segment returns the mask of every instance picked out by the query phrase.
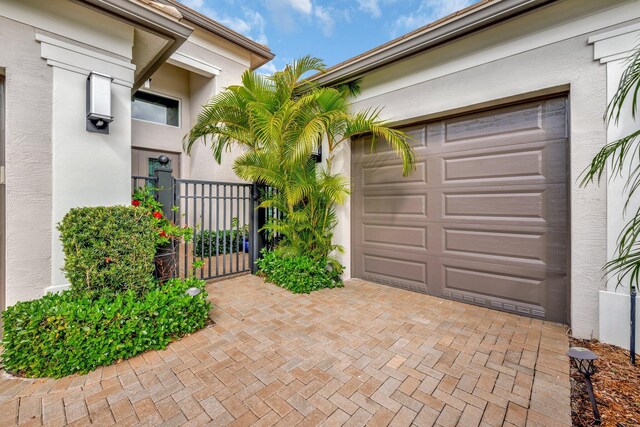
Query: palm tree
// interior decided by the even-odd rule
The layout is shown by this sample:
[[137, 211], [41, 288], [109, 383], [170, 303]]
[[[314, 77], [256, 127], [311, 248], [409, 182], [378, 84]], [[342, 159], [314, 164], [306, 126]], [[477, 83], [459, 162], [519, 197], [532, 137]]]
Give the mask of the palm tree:
[[[335, 205], [344, 203], [349, 195], [348, 180], [343, 176], [332, 172], [333, 153], [343, 142], [357, 136], [370, 133], [375, 138], [381, 138], [393, 148], [403, 160], [403, 174], [409, 175], [414, 167], [414, 152], [404, 132], [389, 128], [380, 118], [380, 109], [369, 110], [355, 114], [350, 114], [348, 98], [358, 90], [356, 84], [333, 88], [318, 87], [302, 77], [310, 72], [324, 72], [325, 64], [317, 58], [304, 56], [268, 78], [249, 70], [244, 73], [240, 85], [230, 87], [212, 99], [204, 108], [184, 142], [185, 151], [189, 153], [196, 142], [201, 140], [211, 148], [216, 159], [219, 163], [223, 152], [235, 144], [246, 150], [235, 160], [233, 168], [238, 177], [272, 187], [276, 190], [262, 200], [261, 207], [275, 208], [284, 213], [285, 219], [275, 219], [264, 227], [285, 237], [285, 246], [297, 252], [310, 252], [324, 258], [336, 248], [331, 242], [336, 221]], [[310, 155], [325, 140], [328, 147], [326, 167], [318, 170]]]
[[[608, 165], [611, 178], [622, 177], [626, 180], [624, 189], [626, 198], [625, 211], [629, 206], [634, 196], [640, 187], [640, 129], [620, 139], [604, 146], [593, 159], [582, 175], [581, 185], [584, 186], [595, 181], [600, 182]], [[631, 288], [638, 287], [640, 276], [640, 208], [638, 208], [620, 233], [614, 258], [607, 263], [604, 268], [606, 272], [616, 274], [618, 286], [627, 277]], [[631, 113], [635, 120], [638, 109], [638, 96], [640, 89], [640, 47], [629, 60], [628, 66], [623, 73], [617, 90], [607, 108], [605, 115], [605, 121], [607, 125], [618, 123], [627, 101], [631, 101]]]
[[405, 133], [388, 127], [380, 118], [381, 109], [368, 109], [354, 115], [350, 113], [348, 98], [360, 91], [357, 82], [339, 87], [318, 87], [302, 77], [309, 72], [324, 72], [326, 66], [320, 59], [305, 55], [269, 77], [248, 70], [242, 75], [241, 85], [231, 86], [215, 97], [204, 107], [190, 133], [185, 137], [184, 148], [188, 154], [194, 143], [202, 138], [205, 144], [209, 144], [217, 161], [221, 160], [222, 152], [234, 144], [256, 151], [268, 150], [277, 145], [284, 149], [291, 163], [299, 164], [305, 161], [324, 138], [328, 143], [328, 171], [332, 172], [330, 164], [336, 149], [345, 141], [357, 136], [369, 133], [386, 141], [403, 160], [403, 173], [408, 176], [414, 168], [414, 153]]

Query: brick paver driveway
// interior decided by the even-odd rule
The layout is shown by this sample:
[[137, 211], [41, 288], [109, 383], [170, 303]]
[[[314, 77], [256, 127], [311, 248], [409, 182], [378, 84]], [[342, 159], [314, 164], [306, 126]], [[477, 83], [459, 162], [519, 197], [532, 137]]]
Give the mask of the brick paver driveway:
[[9, 378], [0, 379], [0, 426], [19, 423], [82, 424], [177, 425], [187, 423], [194, 425], [319, 425], [481, 425], [570, 425], [568, 361], [564, 354], [569, 343], [561, 326], [355, 280], [349, 281], [343, 289], [327, 290], [309, 295], [294, 295], [252, 276], [242, 276], [208, 285], [215, 305], [213, 315], [216, 325], [170, 345], [166, 351], [154, 352], [84, 375], [55, 380], [25, 380]]

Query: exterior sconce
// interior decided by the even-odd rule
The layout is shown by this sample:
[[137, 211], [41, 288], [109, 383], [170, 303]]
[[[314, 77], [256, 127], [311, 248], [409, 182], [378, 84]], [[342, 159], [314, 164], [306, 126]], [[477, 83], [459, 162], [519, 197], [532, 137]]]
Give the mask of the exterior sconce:
[[569, 356], [574, 366], [584, 377], [592, 407], [596, 426], [601, 424], [601, 419], [593, 391], [593, 388], [590, 377], [595, 373], [596, 369], [594, 365], [595, 360], [598, 358], [596, 354], [586, 348], [580, 347], [571, 347], [566, 354]]
[[317, 163], [321, 163], [322, 161], [322, 144], [321, 141], [313, 152], [312, 150], [311, 156], [315, 161]]
[[109, 123], [113, 121], [113, 117], [111, 114], [111, 85], [113, 78], [107, 75], [91, 72], [87, 78], [86, 89], [86, 111], [87, 115], [86, 130], [90, 132], [108, 134], [109, 132]]

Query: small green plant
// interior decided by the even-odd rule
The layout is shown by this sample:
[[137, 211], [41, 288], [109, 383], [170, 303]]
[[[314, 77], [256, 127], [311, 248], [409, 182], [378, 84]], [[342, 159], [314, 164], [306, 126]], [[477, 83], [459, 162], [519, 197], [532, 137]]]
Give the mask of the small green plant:
[[249, 226], [247, 223], [240, 228], [237, 216], [231, 219], [231, 229], [221, 230], [203, 230], [197, 232], [194, 244], [195, 256], [200, 257], [207, 257], [231, 253], [240, 252], [244, 251], [244, 240], [249, 237]]
[[[88, 295], [66, 291], [59, 294], [48, 294], [40, 299], [18, 303], [10, 307], [3, 313], [4, 329], [2, 361], [5, 369], [15, 374], [30, 377], [60, 377], [75, 373], [86, 373], [98, 367], [131, 357], [151, 349], [163, 349], [170, 342], [184, 335], [197, 331], [206, 325], [211, 307], [203, 281], [194, 278], [184, 279], [173, 279], [141, 296], [130, 290], [111, 296], [105, 296], [95, 299]], [[193, 287], [202, 290], [197, 296], [186, 295], [186, 290]]]
[[119, 292], [132, 289], [141, 294], [153, 285], [152, 277], [154, 269], [153, 259], [156, 251], [153, 221], [147, 210], [123, 206], [112, 206], [108, 207], [86, 207], [70, 209], [58, 226], [65, 256], [64, 271], [71, 285], [71, 289], [77, 292]]
[[294, 293], [307, 293], [326, 288], [342, 287], [341, 274], [343, 270], [343, 266], [333, 260], [327, 259], [318, 260], [304, 255], [288, 255], [279, 251], [269, 251], [263, 250], [261, 259], [256, 261], [260, 274], [264, 276], [267, 281], [289, 290]]

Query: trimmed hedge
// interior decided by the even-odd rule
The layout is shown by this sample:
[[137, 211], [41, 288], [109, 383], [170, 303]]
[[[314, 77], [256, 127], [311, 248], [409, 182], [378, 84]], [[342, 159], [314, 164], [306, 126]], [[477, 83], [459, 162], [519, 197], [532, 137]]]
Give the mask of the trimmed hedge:
[[[3, 312], [4, 328], [4, 349], [2, 361], [6, 370], [15, 374], [30, 377], [60, 377], [75, 373], [86, 373], [98, 367], [137, 355], [147, 350], [165, 348], [168, 343], [184, 335], [197, 331], [206, 325], [211, 306], [204, 288], [204, 281], [192, 278], [187, 280], [173, 279], [141, 296], [130, 290], [111, 296], [103, 296], [96, 299], [87, 294], [79, 294], [69, 291], [58, 294], [48, 294], [39, 299], [15, 304]], [[203, 291], [194, 298], [184, 292], [193, 286]]]
[[154, 257], [156, 249], [156, 237], [150, 213], [147, 209], [120, 206], [108, 207], [84, 207], [71, 209], [65, 216], [58, 227], [65, 257], [64, 271], [74, 291], [105, 292], [115, 293], [129, 289], [142, 293], [151, 286], [154, 269]]
[[342, 287], [341, 274], [344, 266], [330, 260], [316, 260], [304, 255], [289, 255], [281, 254], [277, 251], [263, 251], [261, 258], [256, 261], [260, 274], [264, 276], [267, 281], [289, 290], [294, 293], [307, 293], [326, 288]]

